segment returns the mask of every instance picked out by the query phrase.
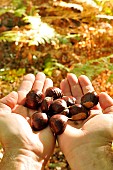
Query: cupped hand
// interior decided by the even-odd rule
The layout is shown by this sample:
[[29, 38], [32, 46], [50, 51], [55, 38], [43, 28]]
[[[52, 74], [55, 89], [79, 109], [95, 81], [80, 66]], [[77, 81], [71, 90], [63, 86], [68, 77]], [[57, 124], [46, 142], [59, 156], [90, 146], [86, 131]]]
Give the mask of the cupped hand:
[[[113, 168], [113, 152], [112, 148], [113, 134], [113, 99], [106, 93], [102, 92], [99, 96], [99, 103], [96, 107], [91, 110], [90, 115], [86, 120], [82, 121], [75, 122], [69, 121], [69, 122], [63, 134], [59, 135], [58, 138], [59, 145], [67, 160], [72, 170], [105, 170], [112, 170]], [[71, 95], [77, 98], [77, 103], [80, 103], [81, 97], [88, 92], [94, 91], [94, 89], [89, 79], [84, 74], [77, 78], [74, 74], [70, 73], [66, 76], [68, 77], [62, 81], [60, 86], [62, 90], [65, 95]]]
[[[4, 149], [5, 153], [4, 155], [10, 155], [10, 157], [14, 157], [19, 154], [22, 155], [30, 157], [36, 161], [40, 165], [36, 166], [35, 164], [35, 167], [42, 170], [53, 152], [55, 144], [55, 139], [49, 127], [49, 126], [46, 128], [40, 131], [34, 133], [31, 128], [28, 122], [30, 117], [34, 112], [34, 110], [29, 109], [23, 106], [25, 102], [26, 96], [26, 95], [31, 89], [38, 90], [45, 92], [46, 88], [47, 88], [54, 85], [51, 79], [45, 77], [45, 74], [44, 74], [40, 72], [36, 75], [36, 78], [33, 74], [29, 74], [25, 76], [24, 76], [23, 80], [17, 92], [12, 92], [0, 100], [0, 141]], [[32, 168], [32, 170], [34, 166], [33, 164]]]

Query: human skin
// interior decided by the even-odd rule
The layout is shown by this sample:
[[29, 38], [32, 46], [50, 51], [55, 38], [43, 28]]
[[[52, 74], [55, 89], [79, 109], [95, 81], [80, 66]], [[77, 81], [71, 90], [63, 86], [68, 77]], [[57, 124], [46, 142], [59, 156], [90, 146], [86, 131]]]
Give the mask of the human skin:
[[49, 127], [49, 126], [46, 128], [38, 132], [33, 132], [31, 128], [29, 123], [29, 119], [34, 112], [34, 110], [29, 109], [23, 106], [25, 102], [26, 94], [32, 89], [42, 90], [44, 93], [46, 89], [47, 88], [54, 85], [51, 79], [45, 77], [44, 73], [39, 72], [36, 76], [36, 78], [33, 74], [29, 74], [25, 76], [24, 76], [23, 80], [17, 92], [14, 91], [9, 94], [0, 100], [0, 143], [1, 143], [4, 150], [4, 155], [2, 160], [0, 164], [0, 170], [43, 170], [48, 160], [53, 152], [55, 145], [55, 138]]
[[[83, 121], [75, 121], [77, 122], [67, 121], [69, 122], [63, 134], [59, 135], [58, 138], [59, 145], [67, 160], [72, 170], [112, 170], [113, 168], [113, 150], [112, 146], [113, 136], [113, 100], [107, 93], [103, 92], [102, 91], [99, 95], [99, 103], [96, 107], [91, 110], [89, 118]], [[77, 103], [80, 103], [80, 100], [82, 96], [86, 93], [90, 91], [94, 91], [94, 89], [89, 79], [85, 75], [81, 75], [77, 80], [77, 78], [74, 74], [70, 73], [69, 73], [65, 79], [61, 82], [60, 86], [62, 90], [65, 95], [72, 95], [77, 98]]]

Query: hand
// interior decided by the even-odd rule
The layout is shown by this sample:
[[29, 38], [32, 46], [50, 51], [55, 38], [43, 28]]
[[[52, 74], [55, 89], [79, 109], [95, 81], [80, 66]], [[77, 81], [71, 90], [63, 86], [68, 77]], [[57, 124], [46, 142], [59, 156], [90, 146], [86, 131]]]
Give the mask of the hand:
[[[79, 121], [74, 123], [70, 120], [63, 134], [59, 135], [58, 138], [59, 145], [67, 160], [72, 170], [112, 170], [113, 168], [113, 152], [112, 148], [113, 134], [113, 100], [110, 96], [103, 92], [99, 94], [99, 103], [95, 108], [91, 110], [91, 114], [89, 118], [83, 121]], [[64, 94], [67, 95], [72, 95], [77, 98], [77, 103], [80, 103], [80, 100], [82, 96], [83, 95], [89, 91], [94, 91], [94, 89], [90, 81], [87, 77], [83, 75], [81, 76], [77, 79], [77, 78], [74, 74], [70, 73], [71, 74], [68, 74], [66, 79], [64, 79], [61, 83], [61, 88]]]
[[29, 117], [34, 113], [34, 111], [23, 106], [25, 102], [26, 94], [32, 89], [42, 90], [44, 92], [49, 86], [53, 86], [53, 83], [51, 79], [47, 78], [46, 78], [44, 74], [39, 72], [36, 76], [36, 78], [33, 74], [29, 74], [25, 76], [22, 82], [18, 91], [19, 92], [11, 92], [11, 93], [0, 100], [0, 141], [3, 147], [5, 154], [4, 152], [4, 157], [2, 160], [0, 167], [1, 170], [7, 170], [5, 169], [12, 170], [25, 170], [36, 170], [34, 169], [42, 170], [53, 152], [55, 144], [55, 139], [49, 127], [49, 126], [43, 130], [34, 133], [31, 128], [28, 122]]

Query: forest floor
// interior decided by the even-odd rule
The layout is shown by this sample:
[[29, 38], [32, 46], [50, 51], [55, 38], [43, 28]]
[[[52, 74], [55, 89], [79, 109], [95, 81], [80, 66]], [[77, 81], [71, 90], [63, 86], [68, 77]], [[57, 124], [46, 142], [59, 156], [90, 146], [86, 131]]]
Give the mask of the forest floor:
[[[113, 98], [113, 18], [108, 17], [104, 15], [99, 16], [100, 12], [97, 8], [87, 4], [79, 3], [80, 6], [74, 6], [75, 4], [73, 2], [73, 7], [69, 7], [69, 3], [60, 4], [60, 0], [59, 2], [53, 4], [51, 0], [46, 2], [41, 0], [39, 4], [37, 1], [39, 8], [39, 13], [43, 21], [51, 25], [55, 29], [57, 33], [64, 35], [64, 39], [61, 39], [57, 45], [45, 44], [47, 45], [39, 45], [36, 50], [40, 52], [39, 55], [41, 56], [36, 60], [31, 60], [27, 63], [25, 58], [14, 58], [8, 55], [9, 48], [8, 46], [0, 50], [0, 57], [1, 61], [0, 66], [1, 69], [8, 68], [5, 73], [0, 72], [1, 73], [0, 78], [0, 97], [3, 97], [11, 91], [17, 89], [22, 79], [24, 74], [30, 73], [36, 73], [36, 70], [46, 72], [47, 67], [49, 71], [52, 70], [47, 76], [52, 78], [55, 86], [59, 86], [60, 81], [65, 78], [68, 71], [73, 72], [79, 76], [80, 74], [84, 74], [88, 75], [91, 80], [96, 92], [99, 93], [103, 91], [107, 92]], [[55, 150], [45, 170], [71, 170], [63, 154], [60, 150], [57, 144]], [[54, 64], [49, 66], [45, 66], [45, 60], [50, 59], [49, 63], [53, 61], [57, 61], [57, 64], [54, 68]], [[78, 66], [78, 70], [74, 69]], [[4, 53], [6, 56], [3, 55], [3, 51]], [[58, 63], [60, 64], [58, 67]], [[23, 72], [22, 70], [25, 68]]]

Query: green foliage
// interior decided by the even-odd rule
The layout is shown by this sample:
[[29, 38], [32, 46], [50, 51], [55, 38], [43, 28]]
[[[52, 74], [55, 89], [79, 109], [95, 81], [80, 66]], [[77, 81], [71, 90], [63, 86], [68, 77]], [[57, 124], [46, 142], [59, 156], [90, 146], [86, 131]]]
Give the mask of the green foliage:
[[105, 14], [109, 15], [113, 15], [113, 0], [93, 0], [101, 7], [101, 11]]
[[9, 6], [5, 6], [5, 8], [1, 8], [0, 15], [1, 15], [7, 12], [12, 13], [13, 13], [15, 17], [20, 17], [20, 20], [25, 22], [25, 26], [21, 27], [17, 26], [18, 29], [13, 28], [12, 30], [4, 32], [0, 34], [0, 42], [15, 42], [16, 46], [17, 45], [20, 43], [26, 44], [29, 46], [34, 45], [38, 46], [40, 44], [51, 43], [55, 43], [56, 40], [58, 40], [57, 37], [58, 35], [52, 27], [45, 23], [41, 21], [41, 18], [37, 11], [37, 7], [32, 5], [32, 1], [30, 4], [30, 0], [27, 0], [26, 3], [22, 0], [12, 0], [12, 1]]
[[[30, 23], [31, 29], [28, 31], [27, 31], [29, 35], [28, 36], [29, 39], [31, 36], [31, 41], [29, 40], [28, 39], [29, 45], [34, 45], [45, 44], [45, 42], [50, 43], [51, 43], [51, 40], [54, 41], [56, 36], [58, 36], [58, 35], [52, 27], [51, 27], [47, 24], [41, 21], [41, 19], [39, 15], [38, 14], [35, 16], [27, 16], [22, 19], [27, 23]], [[27, 37], [26, 38], [27, 40]]]
[[[23, 4], [23, 0], [12, 0], [12, 6], [16, 8], [21, 8], [22, 7], [24, 3]], [[28, 1], [29, 0], [27, 0], [27, 1]]]
[[8, 41], [6, 42], [14, 42], [18, 39], [19, 35], [18, 37], [18, 32], [16, 31], [6, 31], [2, 33], [1, 32], [0, 38], [0, 42], [4, 41], [4, 42]]
[[80, 41], [81, 37], [81, 35], [79, 34], [69, 34], [66, 36], [59, 36], [59, 38], [58, 38], [60, 43], [62, 44], [66, 44], [70, 43], [70, 39], [74, 39], [78, 41]]
[[23, 0], [12, 0], [10, 4], [9, 5], [5, 5], [5, 7], [1, 7], [0, 10], [0, 15], [2, 15], [8, 12], [11, 13], [13, 13], [15, 16], [20, 17], [23, 15], [25, 15], [26, 11], [26, 7], [24, 3], [23, 4]]
[[23, 21], [27, 24], [26, 27], [27, 28], [19, 28], [16, 30], [7, 31], [2, 33], [1, 33], [0, 37], [0, 41], [2, 41], [7, 42], [5, 41], [11, 42], [15, 42], [15, 44], [22, 43], [28, 44], [29, 46], [33, 45], [37, 45], [42, 44], [55, 42], [57, 39], [58, 34], [56, 33], [54, 29], [47, 24], [41, 21], [41, 19], [39, 15], [38, 14], [35, 16], [27, 16], [23, 17]]
[[57, 62], [57, 60], [53, 58], [50, 57], [52, 56], [48, 56], [45, 60], [44, 65], [44, 70], [43, 71], [46, 75], [51, 76], [52, 76], [52, 71], [55, 69], [61, 69], [59, 70], [65, 69], [68, 73], [69, 71], [69, 69], [63, 65]]
[[16, 81], [17, 81], [17, 79], [25, 74], [25, 68], [19, 68], [18, 70], [14, 69], [11, 70], [10, 68], [5, 68], [7, 69], [0, 69], [0, 80], [7, 82], [12, 83]]
[[[83, 74], [87, 76], [91, 79], [95, 76], [96, 76], [103, 71], [107, 69], [111, 70], [112, 72], [113, 70], [113, 64], [111, 63], [110, 62], [110, 58], [113, 57], [111, 54], [110, 56], [104, 57], [97, 59], [87, 61], [85, 64], [81, 63], [75, 64], [75, 66], [73, 70], [70, 71], [74, 73], [78, 76], [81, 76], [79, 75]], [[113, 79], [111, 78], [109, 78], [109, 81]]]
[[14, 11], [14, 15], [18, 17], [23, 17], [21, 16], [25, 15], [26, 9], [25, 5], [24, 7], [19, 8], [15, 10]]

